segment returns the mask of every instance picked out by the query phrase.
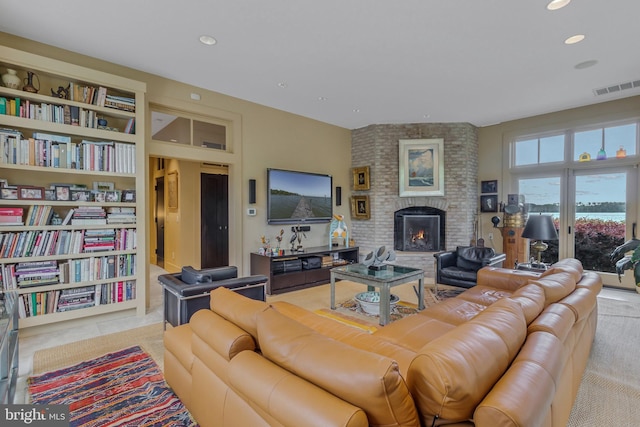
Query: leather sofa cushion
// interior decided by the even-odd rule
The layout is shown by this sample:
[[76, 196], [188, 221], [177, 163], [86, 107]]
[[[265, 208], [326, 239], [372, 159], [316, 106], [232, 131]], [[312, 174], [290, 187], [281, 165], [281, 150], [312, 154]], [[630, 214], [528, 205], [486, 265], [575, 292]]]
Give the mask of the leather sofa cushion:
[[507, 290], [497, 289], [485, 286], [478, 286], [478, 285], [461, 293], [458, 297], [464, 300], [476, 303], [481, 305], [488, 306], [503, 298], [510, 296], [512, 292]]
[[246, 297], [226, 288], [220, 287], [210, 292], [210, 307], [212, 311], [243, 329], [254, 337], [257, 337], [257, 323], [256, 318], [258, 313], [268, 308], [268, 304], [262, 301], [254, 300]]
[[545, 295], [542, 288], [533, 284], [528, 284], [515, 291], [510, 297], [513, 300], [517, 301], [521, 306], [523, 310], [527, 324], [529, 324], [536, 319], [538, 315], [542, 312], [545, 307]]
[[572, 310], [575, 316], [575, 321], [580, 322], [591, 314], [592, 310], [597, 306], [597, 294], [585, 288], [579, 288], [558, 302], [565, 305]]
[[[377, 333], [399, 322], [418, 317], [419, 316], [409, 316], [382, 327], [372, 334], [366, 331], [347, 325], [317, 314], [296, 305], [282, 301], [277, 301], [271, 304], [275, 310], [323, 335], [357, 348], [395, 359], [400, 368], [401, 375], [405, 376], [409, 365], [415, 356], [415, 350], [410, 346], [404, 345], [406, 340], [392, 340], [385, 336], [378, 336]], [[428, 328], [429, 333], [436, 333], [441, 334], [454, 327], [443, 323], [438, 325], [436, 329]], [[408, 328], [400, 328], [397, 332], [401, 333]], [[417, 348], [422, 348], [425, 342]], [[444, 326], [444, 330], [440, 331]]]
[[[331, 426], [362, 427], [369, 425], [364, 411], [327, 392], [269, 361], [255, 352], [243, 352], [229, 363], [229, 382], [232, 389], [255, 407], [263, 419], [276, 421], [268, 425], [319, 427]], [[246, 418], [245, 413], [250, 411], [239, 411], [234, 408], [226, 408], [229, 412], [229, 417], [235, 419], [238, 426], [256, 426], [258, 421]], [[225, 398], [225, 403], [234, 394]]]
[[576, 289], [576, 283], [574, 274], [567, 272], [559, 272], [541, 277], [535, 280], [531, 280], [530, 283], [540, 286], [544, 290], [546, 302], [545, 301], [546, 306], [559, 301], [567, 296]]
[[515, 270], [497, 267], [493, 267], [487, 266], [478, 271], [477, 276], [477, 286], [485, 286], [497, 289], [501, 289], [513, 291], [527, 284], [530, 280], [539, 278], [541, 274], [536, 272], [521, 270]]
[[579, 260], [572, 258], [566, 258], [559, 261], [555, 263], [548, 269], [542, 273], [541, 277], [545, 277], [559, 272], [564, 272], [571, 273], [575, 282], [579, 282], [582, 276], [583, 272], [583, 268], [582, 264]]
[[254, 339], [248, 332], [229, 322], [220, 316], [208, 310], [198, 310], [192, 317], [189, 324], [195, 335], [206, 344], [206, 346], [214, 350], [226, 360], [230, 360], [241, 351], [248, 350], [252, 351], [256, 349], [256, 344]]
[[476, 316], [481, 312], [486, 309], [485, 305], [465, 300], [456, 296], [455, 298], [450, 298], [426, 309], [418, 313], [418, 315], [430, 317], [438, 320], [442, 322], [454, 325], [459, 325], [468, 321]]
[[495, 255], [495, 251], [491, 248], [467, 247], [457, 247], [457, 253], [456, 264], [459, 268], [476, 272], [483, 266], [483, 260], [493, 257]]
[[276, 364], [350, 403], [364, 410], [371, 426], [420, 426], [415, 406], [404, 380], [400, 374], [397, 363], [390, 358], [355, 348], [320, 334], [273, 309], [269, 309], [258, 314], [258, 336], [264, 356]]
[[509, 369], [476, 409], [474, 416], [475, 425], [509, 427], [534, 426], [552, 426], [549, 416], [554, 398], [557, 393], [565, 357], [562, 342], [554, 335], [543, 332], [535, 332], [528, 336], [526, 341], [520, 352]]
[[528, 327], [528, 333], [539, 332], [539, 331], [551, 333], [557, 337], [563, 342], [565, 341], [576, 321], [573, 311], [568, 307], [562, 304], [555, 303], [548, 306]]
[[409, 368], [407, 383], [422, 416], [422, 425], [430, 425], [435, 415], [447, 421], [461, 421], [471, 419], [475, 408], [508, 368], [520, 349], [526, 337], [526, 323], [521, 307], [516, 301], [506, 298], [497, 302], [471, 320], [427, 344], [416, 357]]

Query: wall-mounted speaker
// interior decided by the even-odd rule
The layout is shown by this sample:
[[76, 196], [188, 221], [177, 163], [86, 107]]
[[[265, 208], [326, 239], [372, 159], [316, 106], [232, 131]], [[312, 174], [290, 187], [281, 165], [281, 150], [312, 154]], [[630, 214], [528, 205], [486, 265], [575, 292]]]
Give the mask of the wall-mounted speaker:
[[336, 196], [336, 206], [341, 206], [341, 204], [342, 190], [340, 186], [336, 186], [335, 192]]
[[256, 180], [254, 179], [250, 179], [249, 182], [249, 204], [255, 204], [256, 202]]

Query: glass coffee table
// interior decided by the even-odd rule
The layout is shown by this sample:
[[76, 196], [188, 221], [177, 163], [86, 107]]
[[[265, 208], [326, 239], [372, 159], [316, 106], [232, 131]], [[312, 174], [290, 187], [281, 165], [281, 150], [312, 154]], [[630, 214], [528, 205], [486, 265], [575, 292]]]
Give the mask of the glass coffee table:
[[392, 287], [413, 281], [418, 280], [418, 310], [424, 310], [424, 272], [422, 269], [392, 265], [387, 265], [385, 269], [376, 270], [370, 269], [366, 266], [362, 264], [350, 264], [331, 269], [330, 273], [331, 283], [331, 309], [335, 309], [335, 283], [336, 279], [342, 279], [363, 284], [368, 286], [368, 290], [371, 291], [377, 288], [380, 294], [380, 325], [385, 325], [389, 323], [390, 317], [390, 291]]

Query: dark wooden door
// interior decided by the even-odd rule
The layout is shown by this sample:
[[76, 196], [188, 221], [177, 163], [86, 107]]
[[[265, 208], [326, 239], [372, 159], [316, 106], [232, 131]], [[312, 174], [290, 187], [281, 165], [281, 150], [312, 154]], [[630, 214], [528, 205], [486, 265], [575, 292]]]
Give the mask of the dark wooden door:
[[157, 260], [156, 264], [161, 267], [164, 267], [164, 239], [165, 219], [164, 184], [164, 177], [156, 178], [156, 184], [155, 188], [156, 194], [156, 213], [155, 217], [156, 227], [156, 254]]
[[201, 174], [201, 222], [202, 226], [201, 237], [201, 268], [209, 268], [229, 265], [228, 208], [228, 176], [215, 174]]

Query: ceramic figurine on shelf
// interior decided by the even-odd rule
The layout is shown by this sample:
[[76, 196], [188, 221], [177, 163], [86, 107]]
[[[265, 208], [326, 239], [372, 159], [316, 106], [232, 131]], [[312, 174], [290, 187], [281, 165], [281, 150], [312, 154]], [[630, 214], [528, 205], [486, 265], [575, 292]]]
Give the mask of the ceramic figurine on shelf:
[[345, 243], [345, 247], [349, 247], [349, 234], [348, 229], [344, 221], [344, 216], [342, 215], [335, 214], [332, 220], [330, 225], [329, 236], [329, 248], [332, 248], [333, 239], [343, 238]]

